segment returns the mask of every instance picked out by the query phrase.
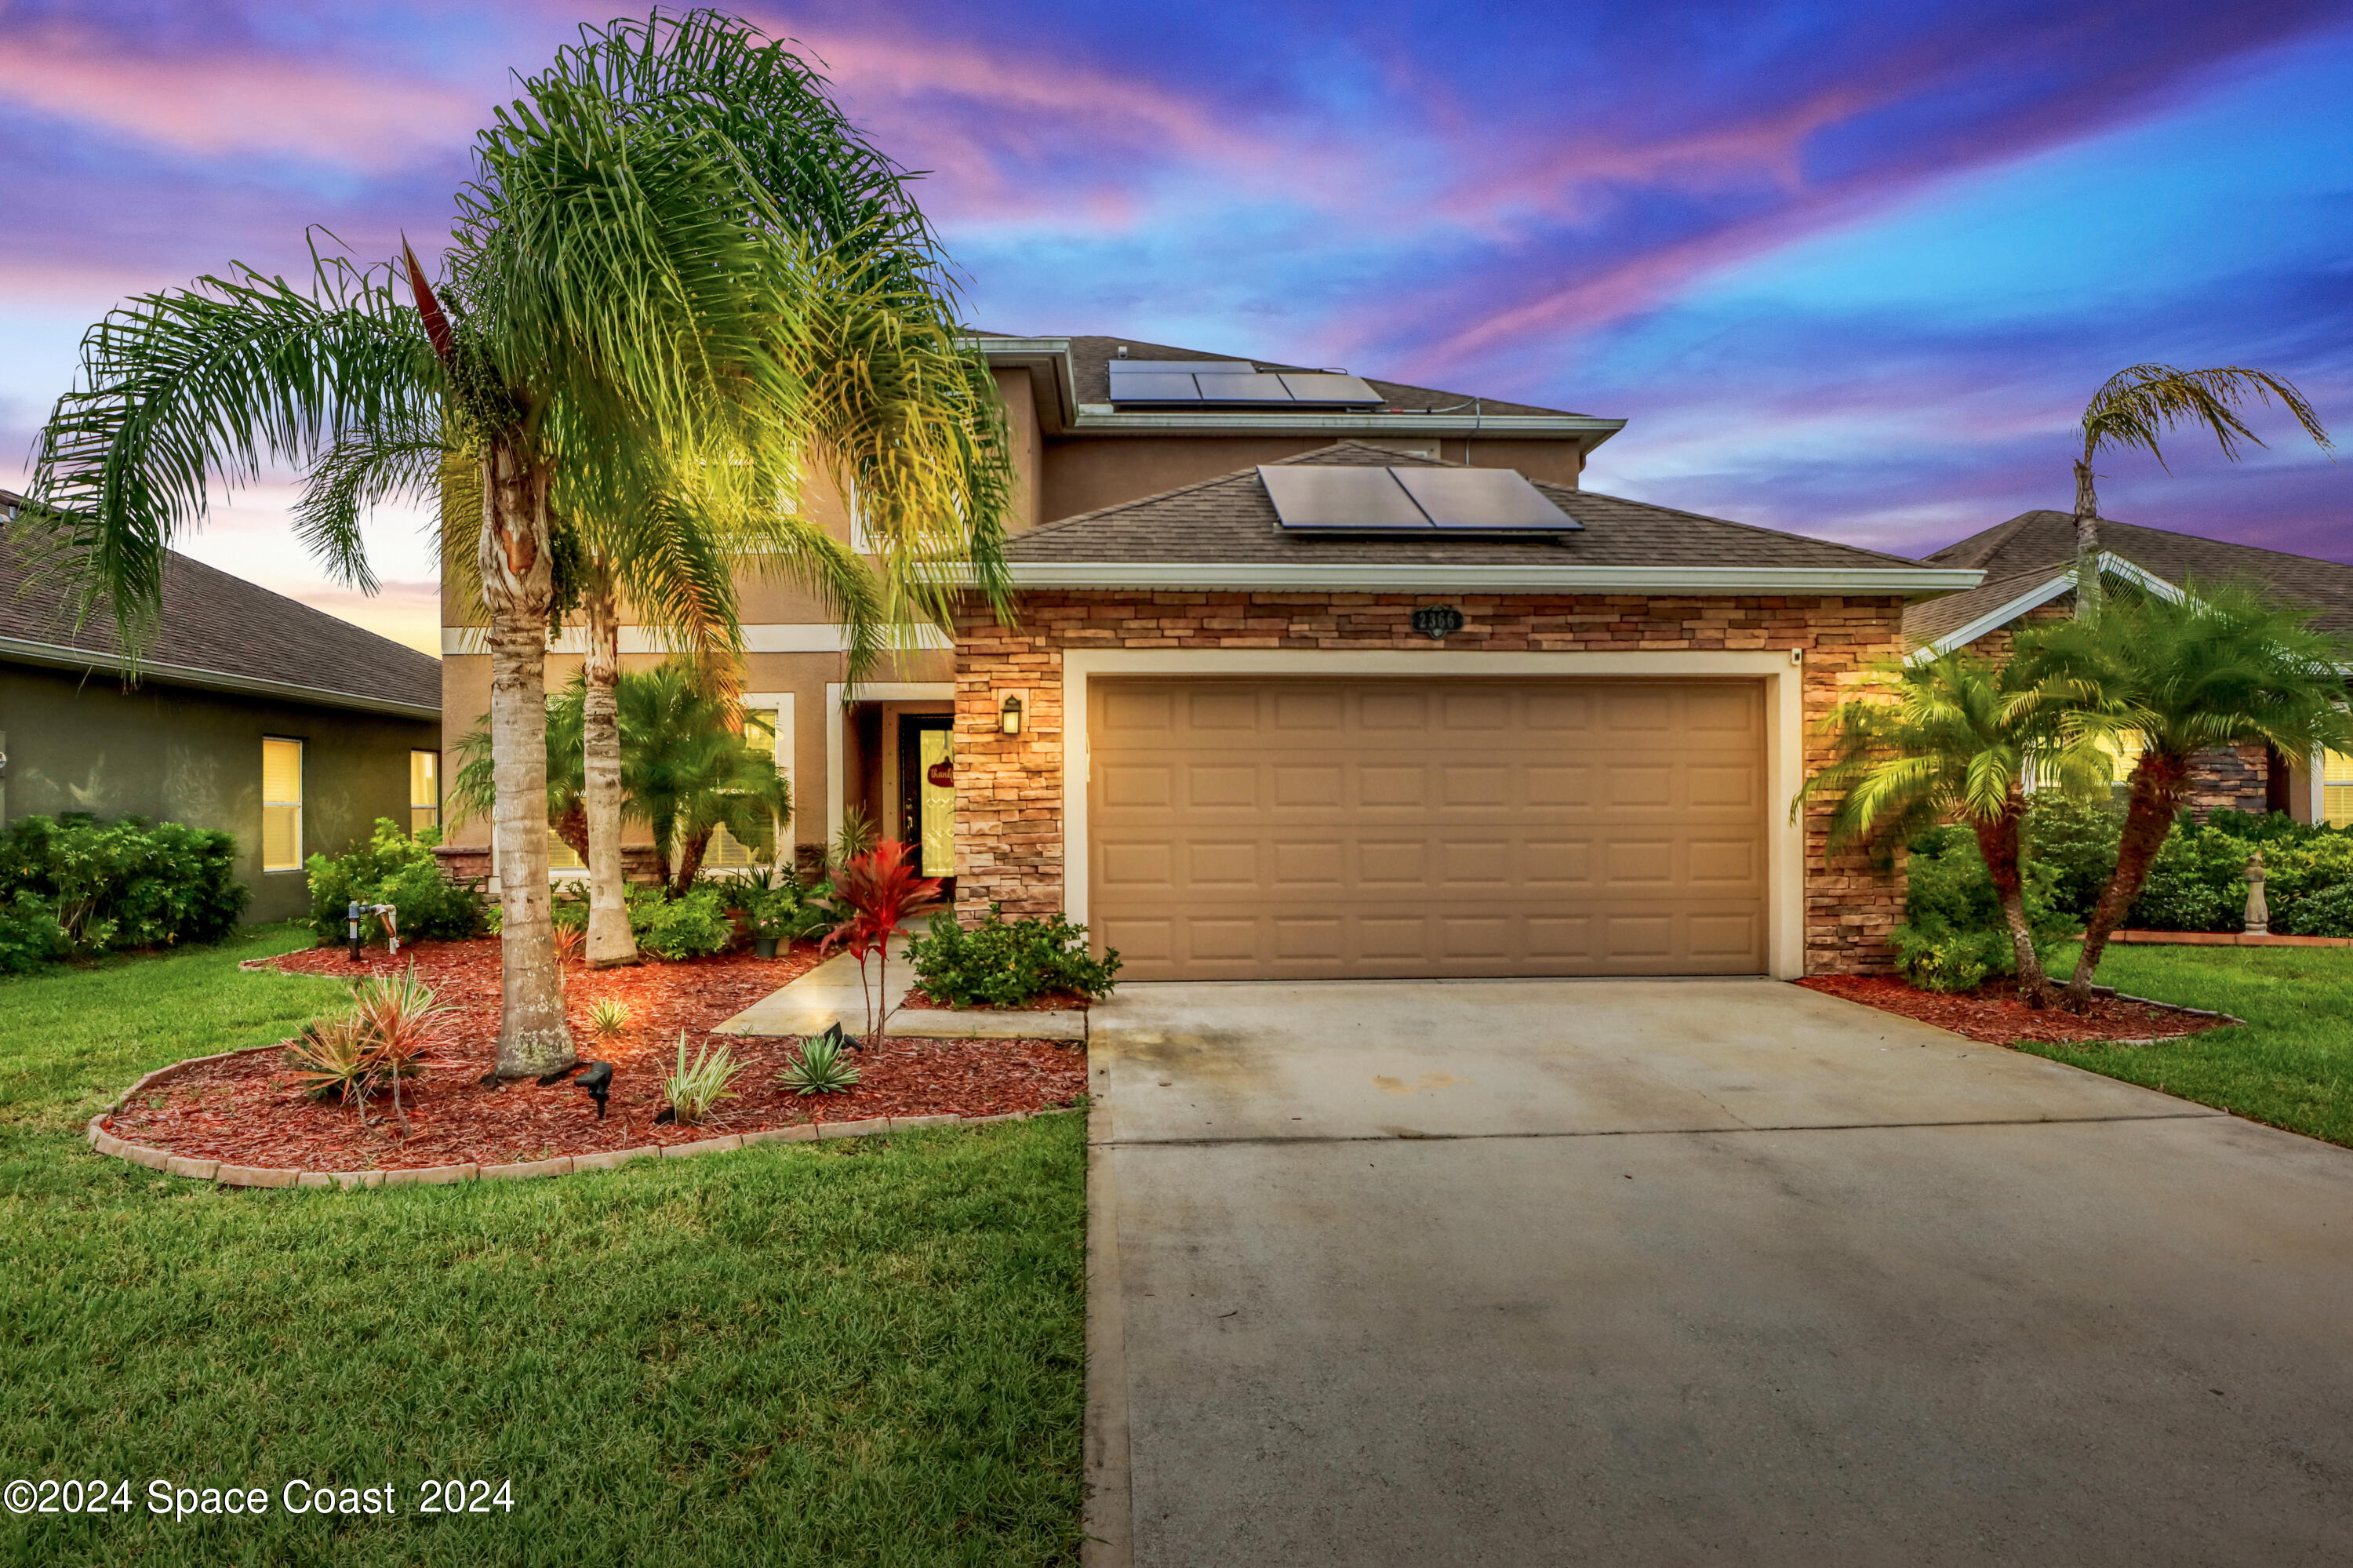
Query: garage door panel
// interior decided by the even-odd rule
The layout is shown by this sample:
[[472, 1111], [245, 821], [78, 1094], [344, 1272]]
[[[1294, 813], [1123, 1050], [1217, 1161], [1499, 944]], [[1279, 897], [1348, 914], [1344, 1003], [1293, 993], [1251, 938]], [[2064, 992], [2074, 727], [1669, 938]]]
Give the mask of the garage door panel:
[[1765, 835], [1762, 686], [1749, 682], [1137, 679], [1096, 681], [1091, 692], [1092, 926], [1134, 980], [1756, 972], [1764, 969]]

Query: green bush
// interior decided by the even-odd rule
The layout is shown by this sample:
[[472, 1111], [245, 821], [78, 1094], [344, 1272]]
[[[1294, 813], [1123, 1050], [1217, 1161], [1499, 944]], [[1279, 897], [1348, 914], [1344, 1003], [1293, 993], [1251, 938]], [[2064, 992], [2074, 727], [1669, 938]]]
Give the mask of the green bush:
[[[1893, 932], [1899, 967], [1912, 983], [1924, 990], [1948, 991], [1972, 991], [1991, 978], [2016, 973], [2016, 959], [2008, 926], [1971, 831], [1950, 825], [1931, 830], [1913, 840], [1907, 867], [1905, 918]], [[2026, 867], [2025, 899], [2030, 929], [2039, 951], [2047, 952], [2071, 933], [2073, 922], [2053, 906], [2056, 874], [2047, 865], [2031, 863]]]
[[[480, 881], [456, 884], [445, 877], [432, 851], [438, 833], [412, 839], [389, 819], [378, 819], [369, 842], [340, 856], [312, 855], [306, 864], [311, 905], [308, 925], [323, 946], [346, 939], [347, 905], [355, 898], [364, 905], [392, 904], [402, 939], [464, 939], [483, 934], [488, 923]], [[382, 939], [382, 922], [373, 916], [364, 917], [363, 938]]]
[[0, 974], [21, 973], [39, 969], [67, 955], [70, 945], [50, 906], [30, 892], [19, 890], [0, 900]]
[[683, 896], [670, 897], [659, 886], [640, 885], [629, 887], [628, 900], [632, 931], [640, 950], [659, 959], [678, 959], [721, 952], [732, 946], [735, 934], [721, 889], [701, 885]]
[[1114, 948], [1098, 961], [1089, 954], [1085, 927], [1071, 924], [1063, 915], [1005, 921], [999, 906], [992, 904], [985, 919], [967, 930], [947, 912], [933, 916], [928, 935], [913, 939], [907, 950], [922, 990], [934, 1000], [953, 1006], [1018, 1006], [1043, 995], [1063, 993], [1096, 1000], [1111, 993], [1121, 960]]
[[[227, 832], [127, 816], [106, 824], [85, 813], [70, 813], [57, 819], [36, 815], [21, 819], [0, 834], [0, 898], [9, 906], [7, 947], [26, 968], [44, 960], [30, 956], [47, 945], [55, 957], [217, 940], [233, 929], [250, 895], [235, 875], [236, 839]], [[27, 907], [27, 900], [46, 912], [47, 921]], [[56, 944], [46, 934], [52, 925], [58, 933]]]
[[2353, 884], [2345, 884], [2324, 889], [2295, 900], [2275, 914], [2270, 924], [2271, 930], [2286, 935], [2353, 938]]
[[2048, 867], [2052, 876], [2051, 896], [2053, 910], [2080, 924], [2088, 917], [2116, 867], [2123, 813], [2110, 803], [2076, 801], [2054, 791], [2037, 794], [2031, 800], [2024, 828], [2027, 859]]
[[820, 890], [804, 885], [797, 874], [787, 872], [782, 884], [766, 888], [755, 882], [735, 881], [727, 887], [727, 906], [741, 914], [754, 936], [786, 942], [818, 938], [839, 923], [839, 916]]

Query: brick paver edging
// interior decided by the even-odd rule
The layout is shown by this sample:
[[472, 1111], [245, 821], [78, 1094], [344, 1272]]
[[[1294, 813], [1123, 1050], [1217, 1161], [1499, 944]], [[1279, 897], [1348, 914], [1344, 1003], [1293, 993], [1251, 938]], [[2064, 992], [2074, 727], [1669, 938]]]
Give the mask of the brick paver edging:
[[185, 1060], [147, 1074], [86, 1124], [86, 1138], [95, 1151], [171, 1175], [237, 1187], [375, 1187], [553, 1176], [611, 1169], [638, 1159], [690, 1157], [775, 1142], [828, 1140], [930, 1128], [1017, 1121], [1072, 1107], [973, 1117], [952, 1114], [902, 1118], [880, 1117], [840, 1122], [803, 1124], [669, 1145], [652, 1144], [588, 1155], [501, 1165], [458, 1164], [410, 1169], [316, 1171], [282, 1168], [240, 1166], [222, 1161], [177, 1156], [116, 1138], [100, 1125], [146, 1088], [186, 1068], [257, 1052], [281, 1050], [275, 1044]]

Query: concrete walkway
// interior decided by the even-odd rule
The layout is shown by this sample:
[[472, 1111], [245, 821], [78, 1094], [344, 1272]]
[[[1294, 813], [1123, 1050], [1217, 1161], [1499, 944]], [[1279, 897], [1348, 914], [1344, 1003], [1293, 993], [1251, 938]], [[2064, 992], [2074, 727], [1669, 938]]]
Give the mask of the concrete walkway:
[[[843, 950], [720, 1025], [715, 1032], [755, 1035], [803, 1036], [820, 1032], [838, 1020], [852, 1034], [862, 1033], [880, 966], [870, 957], [867, 989], [861, 989], [859, 964], [850, 954]], [[883, 1035], [895, 1038], [1011, 1038], [1083, 1040], [1087, 1037], [1087, 1013], [1075, 1012], [902, 1009], [888, 1019]], [[914, 970], [905, 957], [906, 938], [896, 938], [889, 944], [887, 982], [895, 996], [903, 996], [914, 981]]]
[[1758, 981], [1131, 986], [1093, 1012], [1091, 1182], [1091, 1562], [1193, 1567], [1277, 1563], [2296, 1564], [2353, 1559], [2353, 1153], [1785, 985]]

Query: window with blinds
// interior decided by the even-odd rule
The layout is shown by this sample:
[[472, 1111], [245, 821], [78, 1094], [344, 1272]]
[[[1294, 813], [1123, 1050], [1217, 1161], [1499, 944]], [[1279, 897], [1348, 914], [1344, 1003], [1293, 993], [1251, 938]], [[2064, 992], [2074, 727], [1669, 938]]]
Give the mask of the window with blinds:
[[266, 872], [301, 871], [302, 864], [303, 743], [294, 738], [263, 737], [262, 824], [262, 869]]
[[2143, 736], [2137, 732], [2125, 732], [2101, 743], [2101, 749], [2108, 753], [2112, 760], [2112, 790], [2120, 797], [2127, 790], [2130, 778], [2146, 747]]
[[2322, 780], [2322, 810], [2325, 821], [2333, 827], [2353, 826], [2353, 756], [2330, 750], [2324, 753]]
[[[750, 868], [765, 863], [752, 849], [740, 842], [723, 824], [715, 830], [705, 852], [703, 865], [720, 870]], [[747, 708], [744, 710], [744, 734], [748, 748], [775, 763], [776, 748], [777, 714], [774, 709]]]
[[440, 826], [439, 755], [437, 751], [414, 750], [409, 753], [409, 832], [414, 836]]
[[551, 826], [548, 835], [548, 862], [551, 871], [586, 870], [586, 863], [577, 853]]

